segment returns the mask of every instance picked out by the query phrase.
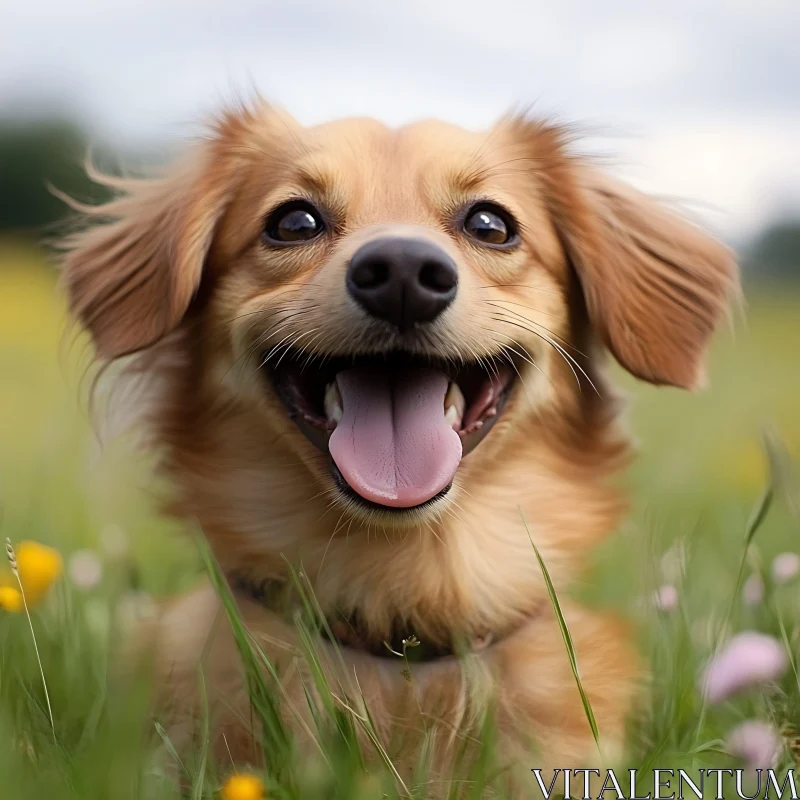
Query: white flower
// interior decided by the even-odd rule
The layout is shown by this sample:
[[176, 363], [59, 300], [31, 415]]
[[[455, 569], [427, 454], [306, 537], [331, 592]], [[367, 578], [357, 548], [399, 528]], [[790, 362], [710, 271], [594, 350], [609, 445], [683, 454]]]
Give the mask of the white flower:
[[788, 582], [798, 575], [800, 571], [800, 557], [797, 553], [791, 552], [785, 552], [776, 556], [772, 563], [772, 574], [776, 583], [780, 584]]
[[103, 565], [94, 551], [86, 549], [75, 552], [68, 558], [67, 571], [71, 581], [77, 588], [88, 591], [99, 584], [103, 576]]
[[747, 580], [744, 584], [742, 590], [742, 595], [744, 603], [748, 606], [755, 606], [760, 604], [764, 600], [765, 588], [764, 583], [760, 576], [754, 573]]
[[659, 610], [665, 612], [671, 612], [677, 609], [679, 602], [679, 597], [678, 592], [675, 586], [670, 584], [665, 584], [656, 591], [653, 597], [653, 604]]

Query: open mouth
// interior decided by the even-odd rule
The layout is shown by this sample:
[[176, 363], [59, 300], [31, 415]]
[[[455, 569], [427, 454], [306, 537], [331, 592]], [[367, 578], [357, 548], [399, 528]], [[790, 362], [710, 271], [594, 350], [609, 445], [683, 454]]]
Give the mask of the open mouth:
[[502, 413], [512, 387], [514, 372], [510, 363], [497, 358], [456, 367], [441, 361], [398, 352], [376, 356], [325, 358], [289, 351], [270, 370], [272, 381], [291, 418], [312, 443], [331, 456], [333, 477], [343, 492], [361, 503], [384, 510], [407, 510], [429, 504], [448, 492], [461, 459], [479, 444]]

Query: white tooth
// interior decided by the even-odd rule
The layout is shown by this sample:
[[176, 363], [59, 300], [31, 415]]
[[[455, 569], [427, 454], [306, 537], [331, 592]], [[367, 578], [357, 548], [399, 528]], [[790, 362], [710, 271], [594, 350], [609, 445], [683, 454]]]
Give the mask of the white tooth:
[[458, 420], [462, 418], [465, 410], [466, 404], [463, 394], [458, 385], [454, 382], [450, 382], [448, 390], [444, 400], [444, 406], [447, 415], [450, 408], [454, 407], [456, 411]]
[[332, 422], [337, 423], [342, 419], [343, 412], [341, 395], [335, 382], [326, 386], [324, 397], [324, 408], [327, 419]]
[[445, 420], [449, 426], [455, 428], [460, 425], [461, 417], [458, 412], [457, 408], [453, 405], [450, 405], [445, 412]]
[[458, 430], [461, 426], [462, 421], [465, 409], [465, 399], [459, 387], [455, 382], [451, 382], [444, 400], [445, 416], [445, 420], [453, 429]]

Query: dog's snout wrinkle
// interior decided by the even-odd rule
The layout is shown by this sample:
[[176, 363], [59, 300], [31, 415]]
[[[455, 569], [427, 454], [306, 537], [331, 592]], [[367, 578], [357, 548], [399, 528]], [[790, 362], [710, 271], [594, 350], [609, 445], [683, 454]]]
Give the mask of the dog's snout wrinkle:
[[361, 246], [351, 258], [346, 278], [348, 292], [370, 315], [388, 321], [402, 331], [408, 330], [415, 325], [432, 321], [452, 302], [457, 293], [458, 274], [455, 262], [446, 252], [435, 244], [422, 239], [399, 237], [382, 237]]

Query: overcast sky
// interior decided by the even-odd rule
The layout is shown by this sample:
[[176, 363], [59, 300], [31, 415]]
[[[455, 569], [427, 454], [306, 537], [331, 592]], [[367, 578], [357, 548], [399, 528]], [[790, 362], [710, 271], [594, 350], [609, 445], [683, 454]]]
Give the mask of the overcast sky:
[[507, 109], [535, 102], [538, 110], [590, 126], [606, 137], [592, 146], [615, 157], [617, 168], [642, 188], [680, 199], [731, 240], [739, 240], [785, 209], [800, 212], [800, 0], [390, 0], [0, 0], [0, 113], [38, 113], [45, 108], [75, 110], [100, 138], [127, 145], [141, 141], [172, 141], [197, 131], [199, 122], [223, 102], [254, 87], [307, 124], [342, 115], [374, 115], [394, 125], [426, 116], [442, 117], [469, 127], [483, 127]]

